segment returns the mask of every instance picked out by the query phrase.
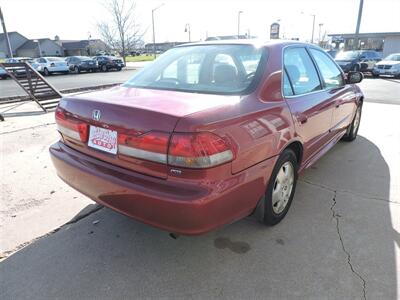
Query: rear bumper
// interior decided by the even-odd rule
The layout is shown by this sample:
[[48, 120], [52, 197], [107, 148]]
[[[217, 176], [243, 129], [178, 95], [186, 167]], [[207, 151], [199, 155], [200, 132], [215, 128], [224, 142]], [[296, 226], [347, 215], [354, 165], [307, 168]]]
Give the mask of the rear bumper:
[[373, 74], [376, 75], [387, 75], [396, 76], [400, 75], [400, 70], [392, 69], [380, 69], [374, 68], [373, 70]]
[[[48, 67], [49, 72], [69, 72], [69, 66], [57, 66], [55, 67]], [[43, 69], [44, 71], [44, 68]]]
[[59, 176], [68, 184], [93, 200], [114, 210], [148, 224], [170, 232], [191, 235], [201, 234], [244, 217], [250, 214], [263, 194], [269, 177], [275, 164], [276, 158], [269, 159], [248, 169], [223, 180], [216, 181], [210, 180], [178, 180], [174, 178], [162, 179], [140, 174], [110, 164], [90, 157], [70, 148], [59, 141], [50, 147], [51, 158]]

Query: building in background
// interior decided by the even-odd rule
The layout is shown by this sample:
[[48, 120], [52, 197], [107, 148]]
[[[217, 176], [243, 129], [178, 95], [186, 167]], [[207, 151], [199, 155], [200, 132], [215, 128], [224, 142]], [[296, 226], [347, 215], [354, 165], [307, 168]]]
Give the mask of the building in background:
[[153, 48], [154, 46], [157, 53], [161, 53], [166, 51], [178, 45], [184, 44], [188, 42], [164, 42], [162, 43], [154, 43], [156, 44], [151, 43], [145, 44], [145, 52], [148, 53], [152, 53], [154, 49]]
[[64, 56], [93, 56], [100, 53], [108, 52], [110, 49], [102, 40], [98, 39], [91, 39], [89, 40], [59, 40], [58, 42], [64, 50]]
[[[8, 34], [13, 54], [13, 56], [24, 57], [30, 57], [34, 58], [42, 56], [93, 56], [102, 53], [109, 52], [110, 48], [100, 39], [72, 40], [61, 40], [59, 36], [55, 36], [54, 40], [48, 38], [36, 39], [29, 39], [25, 37], [17, 32], [9, 32]], [[0, 34], [0, 58], [8, 58], [8, 53], [7, 46], [4, 34]]]
[[[385, 32], [381, 33], [361, 33], [358, 35], [359, 39], [359, 49], [368, 50], [374, 50], [382, 52], [383, 57], [393, 53], [400, 53], [400, 32]], [[337, 48], [338, 48], [340, 44], [344, 43], [344, 50], [351, 50], [357, 48], [354, 44], [355, 40], [355, 34], [330, 34], [327, 36], [331, 37], [333, 43], [335, 43]]]
[[63, 56], [64, 54], [63, 48], [55, 41], [47, 38], [43, 39], [28, 40], [16, 50], [17, 56], [22, 57], [29, 57], [52, 56]]
[[[9, 32], [8, 34], [12, 51], [14, 56], [18, 55], [17, 54], [17, 49], [21, 46], [26, 42], [28, 41], [28, 38], [24, 37], [24, 36], [17, 32]], [[8, 53], [6, 41], [4, 33], [0, 33], [0, 58], [6, 58], [8, 57]]]

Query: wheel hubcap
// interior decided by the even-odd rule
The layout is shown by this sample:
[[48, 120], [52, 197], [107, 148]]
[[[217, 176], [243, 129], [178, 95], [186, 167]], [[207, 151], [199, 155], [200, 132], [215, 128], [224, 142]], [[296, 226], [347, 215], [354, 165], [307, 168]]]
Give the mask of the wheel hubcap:
[[272, 206], [274, 213], [279, 214], [284, 211], [289, 201], [292, 192], [294, 181], [294, 170], [293, 166], [291, 162], [285, 162], [281, 167], [276, 177], [273, 188], [272, 195]]
[[358, 129], [360, 122], [361, 112], [360, 108], [358, 108], [356, 114], [354, 121], [353, 128], [353, 135], [355, 135]]

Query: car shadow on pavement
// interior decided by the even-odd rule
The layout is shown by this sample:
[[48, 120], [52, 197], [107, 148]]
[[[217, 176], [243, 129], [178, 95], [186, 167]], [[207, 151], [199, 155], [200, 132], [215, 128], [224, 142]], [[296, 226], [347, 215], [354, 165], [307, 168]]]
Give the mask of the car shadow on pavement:
[[397, 285], [394, 240], [400, 245], [399, 233], [392, 227], [390, 202], [390, 174], [389, 169], [378, 148], [370, 141], [360, 136], [354, 143], [339, 143], [316, 164], [299, 177], [299, 182], [293, 204], [286, 218], [275, 227], [265, 227], [250, 217], [204, 235], [195, 237], [182, 236], [174, 240], [165, 232], [148, 226], [104, 208], [91, 212], [85, 211], [55, 233], [42, 238], [11, 256], [0, 264], [0, 299], [6, 299], [139, 299], [143, 298], [184, 299], [191, 298], [202, 299], [217, 298], [246, 299], [261, 298], [266, 299], [289, 298], [308, 299], [397, 299]]

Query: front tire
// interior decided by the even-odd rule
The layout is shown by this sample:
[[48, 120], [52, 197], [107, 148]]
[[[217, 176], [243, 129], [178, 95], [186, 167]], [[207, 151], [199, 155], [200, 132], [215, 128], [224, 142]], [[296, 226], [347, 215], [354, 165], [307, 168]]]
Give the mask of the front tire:
[[288, 211], [292, 202], [294, 196], [298, 175], [298, 164], [296, 155], [290, 148], [283, 151], [278, 160], [271, 175], [265, 195], [261, 201], [264, 201], [263, 206], [264, 212], [262, 220], [265, 225], [272, 226], [277, 224], [284, 218]]
[[357, 136], [361, 119], [362, 107], [361, 103], [357, 108], [355, 115], [352, 122], [348, 127], [345, 134], [342, 139], [349, 142], [355, 140]]
[[106, 65], [102, 65], [101, 67], [101, 71], [103, 72], [107, 72], [108, 70], [107, 66]]
[[50, 74], [49, 70], [46, 68], [44, 68], [43, 72], [44, 76], [49, 76]]

